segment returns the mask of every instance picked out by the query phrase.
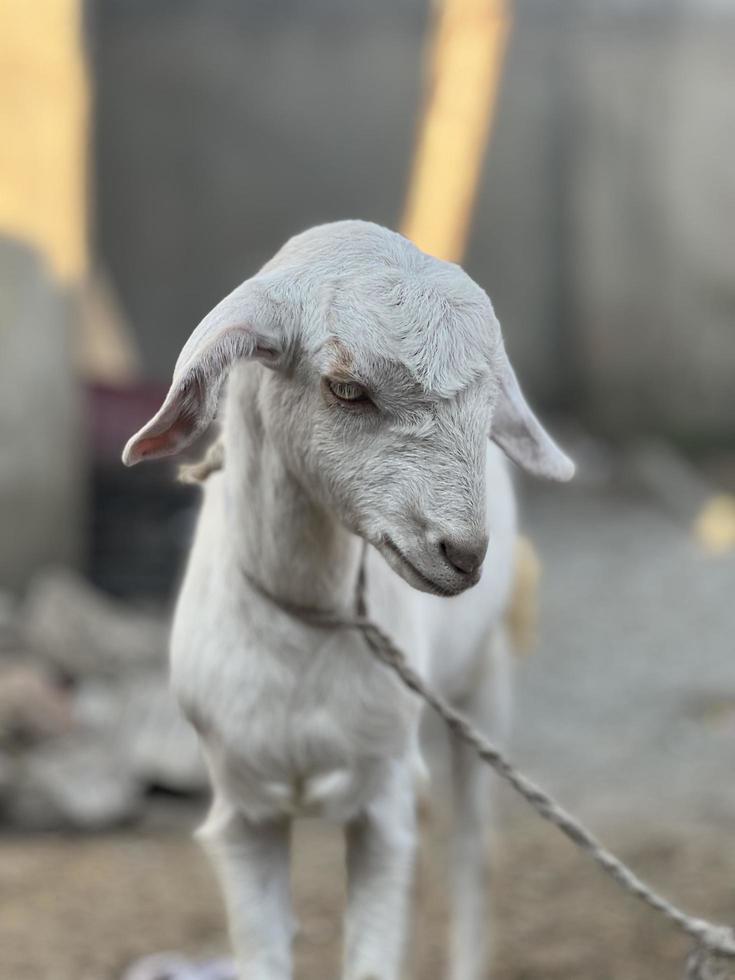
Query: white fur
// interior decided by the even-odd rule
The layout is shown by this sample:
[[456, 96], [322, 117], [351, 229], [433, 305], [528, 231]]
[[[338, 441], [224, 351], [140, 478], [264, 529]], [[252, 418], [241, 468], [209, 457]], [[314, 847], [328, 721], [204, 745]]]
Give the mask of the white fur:
[[[314, 628], [270, 602], [249, 580], [287, 603], [346, 614], [352, 613], [363, 540], [367, 541], [367, 597], [371, 615], [404, 649], [421, 672], [496, 735], [503, 726], [499, 701], [507, 668], [502, 621], [513, 578], [515, 507], [506, 465], [488, 435], [531, 471], [566, 479], [572, 468], [526, 406], [504, 352], [499, 328], [486, 294], [457, 267], [432, 259], [392, 232], [359, 221], [318, 227], [291, 240], [259, 274], [229, 295], [197, 328], [179, 358], [171, 391], [159, 414], [126, 446], [126, 462], [177, 451], [203, 429], [212, 417], [221, 380], [230, 367], [224, 422], [225, 468], [207, 481], [199, 526], [177, 608], [172, 637], [172, 682], [183, 707], [200, 733], [216, 797], [202, 834], [221, 874], [243, 980], [288, 980], [291, 976], [292, 919], [288, 885], [289, 822], [299, 815], [316, 814], [346, 824], [349, 874], [343, 980], [398, 980], [402, 963], [415, 843], [415, 776], [419, 768], [419, 705], [369, 653], [358, 634]], [[487, 776], [475, 759], [459, 748], [454, 753], [456, 807], [453, 864], [452, 980], [478, 980], [485, 975]], [[329, 394], [325, 377], [363, 385], [373, 402], [348, 407]], [[481, 575], [478, 569], [489, 537], [489, 560]]]

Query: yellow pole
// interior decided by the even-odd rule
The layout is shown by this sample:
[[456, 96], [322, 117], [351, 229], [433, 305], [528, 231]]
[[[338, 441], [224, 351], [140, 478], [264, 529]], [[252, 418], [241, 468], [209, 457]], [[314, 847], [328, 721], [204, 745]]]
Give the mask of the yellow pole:
[[[511, 27], [510, 0], [443, 0], [438, 9], [430, 49], [428, 92], [421, 121], [401, 231], [423, 250], [441, 259], [460, 262], [465, 252], [484, 158], [496, 112], [503, 64]], [[537, 590], [541, 567], [533, 545], [528, 539], [520, 535], [517, 542], [516, 579], [507, 618], [508, 626], [515, 649], [520, 652], [531, 648], [535, 641], [537, 614]]]
[[403, 233], [425, 251], [445, 260], [461, 261], [465, 250], [486, 148], [495, 116], [503, 64], [511, 25], [511, 13], [508, 0], [443, 0], [437, 10], [429, 57], [427, 95], [419, 130], [402, 225]]
[[136, 375], [138, 369], [136, 351], [126, 325], [114, 302], [109, 284], [91, 275], [88, 240], [89, 210], [88, 198], [90, 89], [82, 39], [82, 0], [0, 0], [0, 236], [29, 245], [45, 260], [53, 278], [72, 290], [80, 301], [74, 325], [78, 368], [85, 378], [123, 383]]
[[[421, 118], [402, 224], [402, 232], [423, 250], [445, 260], [460, 262], [465, 254], [483, 161], [496, 113], [503, 64], [512, 23], [511, 0], [438, 0], [429, 54], [427, 94]], [[693, 524], [694, 533], [704, 549], [715, 556], [735, 550], [735, 495], [721, 493], [707, 501]], [[531, 627], [519, 623], [534, 620], [530, 610], [540, 567], [530, 542], [519, 540], [519, 579], [512, 616], [516, 623], [515, 634], [529, 634]]]
[[0, 0], [0, 235], [28, 243], [45, 256], [54, 275], [63, 282], [81, 281], [87, 270], [87, 155], [89, 96], [81, 39], [81, 0]]

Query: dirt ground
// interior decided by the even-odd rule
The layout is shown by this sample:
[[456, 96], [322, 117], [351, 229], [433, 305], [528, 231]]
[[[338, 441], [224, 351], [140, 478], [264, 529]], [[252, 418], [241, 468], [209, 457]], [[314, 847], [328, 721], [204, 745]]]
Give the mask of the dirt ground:
[[[588, 823], [641, 874], [689, 911], [735, 925], [735, 880], [733, 746], [735, 734], [735, 661], [732, 638], [735, 552], [714, 559], [702, 553], [688, 527], [676, 523], [648, 498], [584, 486], [527, 497], [527, 522], [546, 568], [541, 594], [541, 641], [534, 656], [516, 663], [516, 721], [511, 756]], [[201, 957], [227, 949], [220, 898], [206, 861], [188, 835], [196, 816], [185, 811], [168, 833], [129, 833], [86, 838], [0, 837], [0, 980], [118, 980], [131, 958], [175, 948]], [[495, 844], [493, 932], [495, 936], [494, 980], [682, 980], [687, 943], [634, 900], [625, 896], [552, 828], [544, 827], [515, 799], [501, 797]], [[327, 980], [338, 976], [343, 877], [341, 852], [336, 833], [317, 823], [298, 829], [294, 880], [301, 930], [296, 946], [298, 980]], [[434, 827], [425, 837], [419, 863], [412, 977], [426, 980], [443, 978], [446, 923], [444, 820], [435, 814]]]
[[[227, 949], [219, 894], [205, 859], [186, 834], [146, 835], [128, 833], [94, 838], [6, 838], [0, 845], [0, 980], [118, 980], [125, 965], [139, 955], [176, 948], [201, 956]], [[541, 827], [516, 809], [495, 840], [496, 869], [494, 891], [495, 978], [506, 980], [680, 980], [687, 944], [656, 918], [620, 893], [550, 828]], [[619, 834], [613, 842], [636, 869], [689, 908], [727, 922], [735, 922], [735, 848], [723, 849], [716, 839], [682, 839], [635, 827], [635, 844], [627, 846]], [[338, 975], [341, 906], [343, 893], [340, 846], [335, 832], [315, 823], [299, 829], [296, 842], [295, 888], [301, 929], [296, 948], [299, 980], [324, 980]], [[419, 864], [417, 925], [412, 945], [413, 977], [438, 980], [443, 974], [446, 915], [443, 833], [437, 828], [426, 833]]]

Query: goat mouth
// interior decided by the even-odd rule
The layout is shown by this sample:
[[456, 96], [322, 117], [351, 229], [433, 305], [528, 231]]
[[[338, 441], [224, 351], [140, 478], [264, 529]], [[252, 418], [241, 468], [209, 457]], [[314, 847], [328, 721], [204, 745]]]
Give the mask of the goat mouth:
[[457, 590], [450, 589], [445, 586], [438, 583], [427, 576], [416, 567], [390, 537], [386, 535], [382, 540], [383, 545], [399, 560], [401, 564], [409, 570], [416, 579], [417, 579], [425, 586], [426, 590], [436, 595], [444, 597], [450, 597], [458, 594]]

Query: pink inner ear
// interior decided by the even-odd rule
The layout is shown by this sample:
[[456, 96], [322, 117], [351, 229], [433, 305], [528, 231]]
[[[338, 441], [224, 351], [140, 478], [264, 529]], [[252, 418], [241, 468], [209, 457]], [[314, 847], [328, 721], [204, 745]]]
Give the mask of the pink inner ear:
[[192, 405], [192, 392], [188, 391], [188, 397], [175, 396], [172, 404], [165, 408], [134, 437], [130, 440], [123, 455], [123, 460], [126, 465], [133, 465], [147, 458], [159, 458], [175, 454], [185, 447], [197, 434], [198, 416]]
[[170, 428], [157, 435], [143, 436], [131, 447], [131, 458], [136, 462], [149, 457], [159, 457], [175, 454], [187, 441], [193, 427], [191, 423], [187, 423], [185, 418], [178, 418]]
[[186, 366], [182, 369], [178, 363], [173, 384], [162, 407], [153, 419], [131, 438], [123, 453], [123, 462], [130, 467], [145, 459], [153, 459], [172, 455], [184, 449], [210, 422], [215, 412], [218, 391], [224, 374], [235, 360], [257, 356], [264, 360], [275, 361], [277, 351], [263, 345], [254, 348], [256, 337], [252, 331], [243, 327], [218, 328], [218, 332], [206, 342], [208, 328], [206, 319], [195, 331], [180, 357]]

